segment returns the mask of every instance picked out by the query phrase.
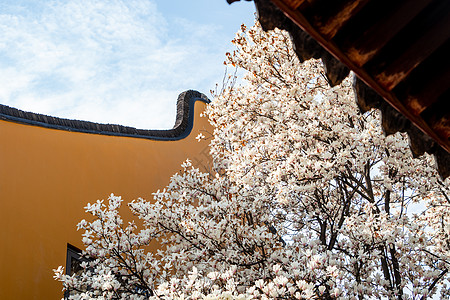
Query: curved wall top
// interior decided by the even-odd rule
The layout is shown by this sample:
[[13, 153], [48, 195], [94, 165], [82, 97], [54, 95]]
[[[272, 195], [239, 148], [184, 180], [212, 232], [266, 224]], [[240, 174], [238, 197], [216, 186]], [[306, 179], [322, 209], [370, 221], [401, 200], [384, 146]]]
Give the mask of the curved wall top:
[[45, 127], [47, 128], [78, 132], [107, 135], [131, 137], [155, 140], [165, 140], [170, 141], [182, 139], [188, 136], [192, 130], [194, 119], [194, 105], [196, 101], [201, 101], [209, 104], [210, 100], [205, 95], [197, 91], [189, 90], [180, 94], [177, 101], [177, 110], [175, 126], [171, 129], [165, 130], [158, 130], [138, 129], [131, 127], [113, 124], [103, 124], [87, 121], [74, 120], [61, 118], [28, 112], [0, 104], [0, 120], [5, 120], [25, 124]]

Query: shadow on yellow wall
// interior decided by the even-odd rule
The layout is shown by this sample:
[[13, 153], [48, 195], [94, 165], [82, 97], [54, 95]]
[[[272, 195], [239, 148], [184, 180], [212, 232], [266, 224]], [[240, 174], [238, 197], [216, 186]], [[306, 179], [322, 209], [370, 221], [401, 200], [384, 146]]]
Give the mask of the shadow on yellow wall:
[[180, 95], [178, 104], [177, 123], [186, 121], [189, 116], [194, 119], [191, 133], [188, 123], [186, 128], [176, 133], [165, 131], [151, 131], [151, 135], [136, 137], [131, 135], [117, 136], [110, 132], [105, 134], [93, 134], [54, 129], [18, 123], [20, 119], [0, 121], [0, 277], [0, 299], [59, 299], [63, 296], [61, 284], [53, 280], [53, 269], [60, 265], [65, 265], [67, 244], [82, 248], [81, 233], [76, 231], [76, 224], [82, 219], [88, 217], [83, 208], [88, 202], [92, 203], [99, 199], [106, 199], [110, 193], [122, 196], [126, 203], [138, 197], [152, 199], [152, 193], [168, 184], [170, 177], [180, 169], [180, 164], [188, 158], [198, 164], [209, 164], [208, 141], [198, 142], [195, 138], [199, 133], [212, 132], [206, 118], [199, 117], [206, 104], [200, 101], [204, 96], [196, 92], [189, 91]]

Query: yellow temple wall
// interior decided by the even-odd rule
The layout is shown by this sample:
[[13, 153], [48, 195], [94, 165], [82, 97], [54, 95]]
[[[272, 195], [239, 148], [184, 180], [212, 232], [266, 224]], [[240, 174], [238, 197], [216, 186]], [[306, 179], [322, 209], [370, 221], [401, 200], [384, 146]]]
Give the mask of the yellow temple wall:
[[88, 202], [92, 203], [99, 199], [107, 199], [111, 193], [122, 196], [124, 204], [139, 197], [151, 200], [153, 192], [163, 188], [168, 184], [170, 177], [181, 169], [180, 164], [188, 158], [197, 163], [209, 164], [207, 141], [198, 142], [195, 138], [199, 133], [212, 132], [207, 119], [199, 116], [207, 104], [196, 101], [193, 131], [184, 139], [173, 141], [163, 141], [65, 131], [4, 121], [0, 121], [0, 293], [0, 299], [59, 299], [63, 297], [62, 284], [53, 280], [53, 269], [66, 263], [67, 243], [82, 249], [81, 231], [76, 231], [76, 224], [82, 219], [88, 219], [89, 215], [84, 212], [84, 207]]

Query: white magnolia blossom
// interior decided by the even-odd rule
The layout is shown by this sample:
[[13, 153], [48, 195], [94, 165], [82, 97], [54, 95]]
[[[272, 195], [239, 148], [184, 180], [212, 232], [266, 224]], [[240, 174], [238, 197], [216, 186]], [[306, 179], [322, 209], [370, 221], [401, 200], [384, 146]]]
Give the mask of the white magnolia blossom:
[[[165, 190], [156, 192], [153, 201], [138, 199], [130, 203], [129, 207], [138, 220], [134, 223], [124, 224], [118, 212], [122, 199], [111, 194], [108, 202], [99, 201], [85, 208], [94, 217], [77, 225], [83, 231], [84, 255], [91, 259], [81, 274], [67, 276], [61, 267], [55, 270], [55, 279], [62, 281], [65, 289], [73, 292], [70, 299], [425, 299], [449, 297], [450, 239], [450, 184], [437, 176], [431, 156], [412, 158], [405, 134], [383, 135], [377, 110], [362, 115], [356, 105], [349, 79], [331, 89], [324, 78], [321, 64], [313, 59], [299, 64], [287, 32], [276, 30], [265, 34], [258, 24], [249, 29], [243, 27], [234, 40], [237, 50], [228, 54], [226, 63], [247, 70], [244, 85], [227, 84], [207, 109], [206, 114], [214, 128], [211, 146], [214, 169], [209, 173], [201, 172], [187, 160], [182, 166], [184, 171], [174, 175]], [[161, 246], [157, 253], [150, 253], [145, 247], [158, 242]]]

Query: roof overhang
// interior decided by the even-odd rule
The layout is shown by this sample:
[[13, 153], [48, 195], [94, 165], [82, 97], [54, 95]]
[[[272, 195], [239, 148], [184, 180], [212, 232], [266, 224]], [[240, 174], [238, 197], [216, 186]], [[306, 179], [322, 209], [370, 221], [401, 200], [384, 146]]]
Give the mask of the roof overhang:
[[[448, 56], [450, 52], [450, 0], [401, 0], [393, 2], [389, 0], [254, 0], [262, 27], [266, 30], [276, 27], [290, 31], [299, 59], [322, 58], [331, 85], [338, 84], [348, 73], [348, 68], [356, 74], [355, 89], [358, 104], [363, 111], [373, 108], [381, 108], [383, 119], [383, 127], [387, 135], [399, 131], [408, 133], [413, 154], [417, 156], [427, 152], [436, 156], [439, 172], [444, 177], [450, 176], [450, 60]], [[240, 0], [226, 0], [230, 3]]]

